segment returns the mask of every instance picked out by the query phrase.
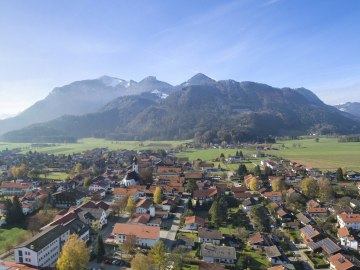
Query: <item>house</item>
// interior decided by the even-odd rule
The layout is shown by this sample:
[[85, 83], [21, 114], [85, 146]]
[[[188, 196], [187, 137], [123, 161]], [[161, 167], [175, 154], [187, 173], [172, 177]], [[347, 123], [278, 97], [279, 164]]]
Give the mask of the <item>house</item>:
[[284, 210], [281, 208], [276, 211], [277, 218], [281, 220], [281, 222], [287, 222], [292, 220], [292, 216]]
[[282, 200], [282, 196], [281, 192], [277, 192], [273, 191], [271, 192], [265, 192], [263, 193], [263, 197], [270, 200], [274, 202], [281, 202]]
[[195, 244], [194, 239], [191, 238], [181, 237], [177, 239], [176, 244], [177, 247], [184, 248], [188, 250], [191, 250], [195, 248]]
[[349, 214], [345, 212], [341, 213], [342, 214], [337, 215], [337, 220], [340, 227], [344, 227], [351, 228], [355, 230], [360, 230], [360, 214]]
[[195, 216], [188, 216], [190, 217], [186, 217], [184, 222], [186, 231], [187, 230], [196, 230], [200, 227], [205, 227], [205, 219]]
[[306, 226], [300, 229], [300, 234], [303, 238], [306, 244], [307, 243], [317, 241], [321, 239], [322, 237], [321, 233], [316, 228], [311, 225], [306, 225]]
[[148, 214], [152, 217], [156, 216], [155, 215], [155, 207], [152, 201], [152, 200], [146, 198], [142, 198], [136, 205], [136, 211], [134, 211], [138, 214]]
[[354, 250], [358, 250], [358, 242], [353, 235], [352, 235], [347, 227], [341, 227], [343, 228], [339, 228], [338, 231], [337, 235], [340, 240], [341, 245], [348, 249]]
[[257, 232], [249, 236], [248, 242], [252, 249], [256, 250], [260, 247], [266, 246], [265, 245], [265, 241], [263, 235], [259, 232]]
[[41, 268], [48, 267], [54, 267], [58, 258], [60, 255], [61, 249], [65, 242], [70, 236], [70, 230], [61, 225], [57, 225], [55, 226], [51, 226], [41, 232], [28, 240], [17, 246], [14, 250], [15, 262], [22, 264], [22, 263], [33, 266]]
[[86, 195], [85, 193], [75, 190], [63, 191], [54, 193], [53, 195], [55, 206], [55, 207], [60, 208], [68, 208], [74, 206], [78, 206], [83, 202]]
[[315, 218], [324, 217], [328, 216], [328, 212], [327, 208], [315, 207], [317, 208], [307, 208], [306, 211], [308, 215], [312, 218]]
[[267, 256], [269, 262], [273, 264], [281, 264], [283, 263], [282, 258], [281, 260], [282, 255], [277, 246], [273, 245], [273, 246], [266, 247], [264, 248], [266, 256]]
[[6, 181], [2, 181], [0, 184], [0, 191], [2, 195], [7, 196], [13, 196], [17, 195], [17, 196], [25, 194], [26, 192], [31, 190], [33, 187], [33, 185], [31, 183], [27, 182], [16, 182], [10, 181], [12, 182]]
[[177, 199], [175, 198], [168, 198], [161, 203], [162, 209], [162, 210], [167, 211], [172, 211], [176, 208], [177, 204]]
[[123, 198], [131, 196], [136, 200], [137, 200], [141, 197], [145, 196], [145, 186], [130, 186], [132, 187], [122, 188], [124, 187], [118, 188], [114, 188], [113, 193], [115, 201], [116, 200], [120, 200]]
[[320, 250], [321, 251], [326, 255], [331, 255], [336, 253], [342, 249], [329, 238], [326, 238], [316, 242], [312, 242], [308, 243], [308, 247], [313, 251], [316, 252]]
[[298, 213], [297, 215], [296, 213], [296, 217], [298, 221], [304, 225], [307, 225], [311, 223], [311, 220], [306, 216], [302, 213]]
[[201, 254], [203, 258], [204, 261], [210, 263], [219, 263], [229, 265], [235, 264], [237, 258], [236, 255], [236, 251], [234, 247], [222, 246], [218, 246], [211, 244], [207, 243], [203, 243], [201, 246]]
[[309, 208], [315, 208], [320, 207], [320, 204], [316, 201], [312, 199], [308, 201], [307, 200], [306, 207]]
[[341, 254], [342, 253], [338, 253], [328, 258], [328, 260], [330, 264], [330, 269], [333, 270], [356, 270], [360, 269], [360, 261], [353, 256], [349, 256]]
[[222, 239], [222, 235], [220, 231], [212, 229], [202, 228], [201, 227], [198, 231], [198, 236], [200, 244], [201, 243], [213, 243], [211, 244], [219, 245]]
[[160, 227], [142, 225], [123, 223], [116, 223], [113, 229], [112, 234], [114, 237], [116, 243], [122, 243], [126, 240], [128, 236], [133, 235], [136, 237], [136, 244], [141, 247], [152, 247], [157, 243], [160, 238]]
[[252, 206], [253, 206], [257, 203], [255, 199], [252, 197], [245, 199], [242, 203], [242, 207], [244, 212], [247, 212], [251, 210]]
[[206, 202], [212, 201], [217, 195], [217, 189], [215, 188], [211, 188], [209, 189], [199, 190], [195, 190], [193, 193], [193, 197], [196, 202], [199, 201], [200, 205], [201, 205]]
[[98, 180], [93, 183], [89, 186], [89, 191], [92, 192], [96, 192], [100, 190], [104, 190], [106, 192], [110, 190], [111, 190], [111, 184], [110, 186], [111, 181], [109, 180], [104, 179], [102, 180]]

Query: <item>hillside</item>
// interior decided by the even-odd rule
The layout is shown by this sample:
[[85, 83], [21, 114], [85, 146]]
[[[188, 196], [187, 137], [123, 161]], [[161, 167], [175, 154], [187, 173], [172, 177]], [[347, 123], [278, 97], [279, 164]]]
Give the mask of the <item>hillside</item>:
[[360, 103], [358, 102], [346, 102], [348, 103], [337, 105], [335, 105], [336, 108], [343, 112], [345, 112], [357, 117], [358, 118], [360, 119]]
[[[65, 86], [55, 88], [45, 99], [37, 102], [25, 111], [14, 117], [2, 120], [0, 120], [0, 134], [13, 130], [19, 129], [37, 123], [42, 123], [66, 115], [82, 115], [96, 112], [109, 102], [120, 96], [135, 95], [147, 92], [152, 96], [168, 94], [173, 90], [173, 86], [164, 82], [159, 81], [154, 77], [148, 77], [139, 82], [129, 81], [107, 76], [103, 76], [97, 79], [77, 81]], [[155, 93], [150, 93], [155, 91]]]
[[[42, 130], [46, 131], [47, 140], [57, 134], [61, 134], [77, 138], [93, 136], [119, 140], [140, 139], [187, 139], [196, 137], [200, 141], [206, 142], [213, 141], [228, 141], [261, 140], [270, 135], [298, 135], [311, 133], [324, 134], [348, 134], [360, 132], [360, 123], [347, 117], [333, 107], [325, 104], [314, 94], [310, 90], [304, 89], [276, 88], [263, 84], [251, 82], [238, 82], [231, 80], [215, 81], [202, 74], [197, 74], [186, 82], [175, 87], [176, 91], [168, 91], [169, 95], [165, 98], [148, 92], [143, 94], [117, 98], [103, 107], [98, 112], [79, 116], [66, 116], [47, 122], [4, 134], [3, 139], [11, 141], [45, 141]], [[164, 87], [159, 90], [164, 93], [168, 88]], [[155, 80], [154, 76], [145, 80]]]

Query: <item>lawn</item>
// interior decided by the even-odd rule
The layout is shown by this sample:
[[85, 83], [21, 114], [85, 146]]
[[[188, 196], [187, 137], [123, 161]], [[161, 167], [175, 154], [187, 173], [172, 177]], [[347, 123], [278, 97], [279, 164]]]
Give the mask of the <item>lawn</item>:
[[107, 148], [110, 150], [126, 149], [129, 150], [160, 149], [165, 149], [174, 148], [179, 145], [186, 142], [190, 142], [189, 140], [179, 141], [112, 141], [103, 139], [95, 138], [85, 138], [79, 140], [78, 143], [58, 143], [53, 146], [47, 146], [33, 147], [31, 143], [14, 143], [0, 142], [0, 151], [8, 148], [9, 149], [20, 148], [24, 154], [29, 151], [34, 151], [51, 154], [67, 154], [78, 153], [97, 148]]
[[199, 266], [195, 265], [187, 265], [183, 266], [182, 270], [199, 270]]
[[[238, 259], [237, 264], [238, 268], [243, 266], [243, 265], [244, 260], [246, 265], [252, 269], [267, 269], [269, 266], [269, 264], [265, 257], [251, 249], [244, 249], [243, 251], [238, 253], [237, 255]], [[261, 253], [264, 254], [264, 252]]]
[[[340, 167], [345, 167], [352, 170], [360, 170], [360, 143], [355, 142], [353, 143], [339, 143], [336, 138], [320, 138], [319, 142], [317, 142], [313, 139], [292, 140], [286, 141], [279, 141], [272, 146], [280, 149], [278, 150], [267, 151], [266, 153], [271, 154], [295, 161], [305, 165], [325, 170], [334, 170]], [[280, 146], [285, 145], [284, 149]]]
[[45, 175], [46, 174], [41, 174], [40, 173], [39, 178], [46, 179], [63, 180], [67, 179], [69, 176], [70, 175], [64, 172], [51, 172], [53, 173], [49, 173]]
[[24, 241], [31, 236], [30, 232], [28, 232], [25, 230], [18, 228], [14, 228], [10, 229], [0, 229], [0, 254], [4, 253], [5, 252], [8, 245], [12, 245], [12, 247], [16, 246], [20, 242]]
[[187, 232], [178, 232], [176, 236], [178, 238], [182, 237], [189, 238], [194, 240], [194, 242], [198, 242], [198, 237], [196, 233], [194, 231], [193, 233]]

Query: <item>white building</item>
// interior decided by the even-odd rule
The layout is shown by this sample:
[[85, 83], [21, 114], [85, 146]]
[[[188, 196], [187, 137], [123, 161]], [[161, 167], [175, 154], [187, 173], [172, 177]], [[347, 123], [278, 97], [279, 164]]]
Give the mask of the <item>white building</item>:
[[134, 157], [132, 165], [132, 169], [129, 171], [127, 173], [123, 179], [120, 183], [120, 185], [125, 187], [137, 185], [139, 184], [139, 175], [137, 159], [138, 158]]
[[344, 227], [351, 228], [355, 230], [360, 230], [360, 214], [348, 214], [344, 212], [338, 215], [337, 214], [337, 219], [338, 223], [341, 228]]
[[155, 245], [159, 241], [160, 237], [160, 227], [154, 226], [150, 226], [134, 224], [124, 223], [116, 223], [112, 232], [114, 236], [116, 243], [123, 243], [130, 235], [134, 235], [136, 238], [136, 244], [141, 247], [151, 247]]
[[46, 267], [54, 267], [59, 256], [63, 245], [70, 236], [70, 230], [61, 225], [57, 225], [48, 228], [44, 230], [30, 239], [16, 247], [14, 253], [16, 263], [26, 264], [41, 268]]
[[139, 214], [150, 214], [151, 217], [154, 217], [155, 215], [155, 207], [153, 203], [150, 199], [144, 198], [139, 201], [136, 206], [136, 213]]

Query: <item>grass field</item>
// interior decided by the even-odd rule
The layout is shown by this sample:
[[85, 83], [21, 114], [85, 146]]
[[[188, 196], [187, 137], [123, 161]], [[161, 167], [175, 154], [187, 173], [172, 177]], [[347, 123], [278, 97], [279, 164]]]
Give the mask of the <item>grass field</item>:
[[[345, 167], [350, 170], [360, 170], [360, 143], [339, 143], [336, 138], [320, 138], [319, 142], [315, 142], [315, 139], [310, 139], [287, 141], [279, 141], [276, 146], [281, 150], [275, 151], [268, 151], [268, 153], [295, 161], [305, 165], [325, 170], [333, 170], [340, 167]], [[285, 149], [279, 148], [283, 144], [285, 145]], [[300, 147], [294, 147], [293, 144], [300, 145]]]
[[[319, 143], [312, 139], [281, 141], [273, 145], [280, 150], [265, 151], [265, 153], [274, 155], [295, 161], [303, 164], [309, 166], [327, 170], [333, 170], [339, 167], [345, 167], [352, 170], [360, 170], [360, 143], [339, 143], [336, 138], [320, 138]], [[108, 141], [103, 139], [91, 138], [84, 138], [77, 143], [63, 144], [56, 144], [55, 146], [43, 147], [32, 147], [30, 143], [0, 143], [0, 150], [20, 148], [24, 154], [29, 151], [34, 151], [52, 154], [67, 154], [78, 153], [96, 148], [104, 147], [110, 150], [124, 149], [133, 150], [156, 149], [163, 149], [172, 148], [189, 141]], [[222, 152], [226, 158], [230, 155], [235, 155], [237, 149], [202, 149], [198, 150], [192, 149], [177, 154], [178, 157], [187, 157], [191, 160], [195, 160], [199, 158], [205, 161], [210, 161], [219, 157]], [[238, 168], [238, 164], [219, 164], [225, 169], [234, 170]], [[253, 162], [246, 164], [249, 170], [253, 169], [254, 164], [258, 164], [260, 160], [250, 160]], [[251, 156], [256, 150], [241, 149], [244, 155]], [[281, 148], [284, 143], [285, 148]], [[218, 166], [217, 162], [214, 166]]]
[[16, 246], [19, 242], [19, 240], [23, 240], [31, 236], [31, 233], [19, 228], [14, 228], [10, 229], [0, 229], [0, 254], [4, 253], [6, 250], [6, 246], [9, 245]]
[[69, 176], [70, 175], [64, 172], [52, 172], [54, 173], [49, 173], [45, 175], [46, 174], [39, 174], [39, 178], [44, 179], [48, 179], [63, 180], [67, 179]]
[[78, 141], [78, 143], [71, 143], [57, 144], [54, 146], [36, 147], [32, 147], [30, 143], [12, 143], [0, 142], [0, 151], [7, 148], [9, 149], [20, 148], [24, 154], [29, 151], [34, 151], [46, 153], [51, 154], [67, 154], [78, 153], [97, 148], [107, 148], [110, 150], [126, 149], [131, 150], [158, 149], [174, 148], [176, 146], [189, 141], [110, 141], [102, 139], [94, 138], [86, 138]]

